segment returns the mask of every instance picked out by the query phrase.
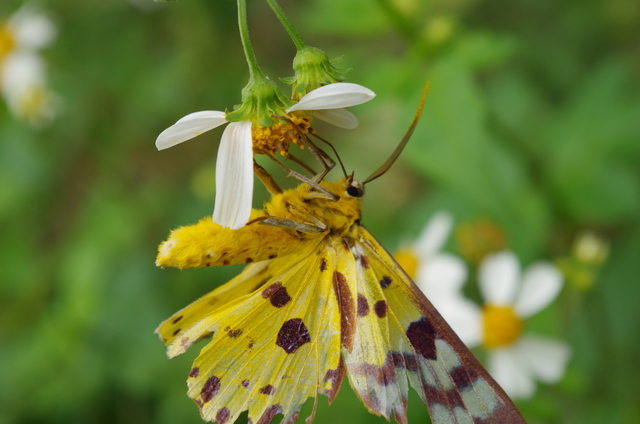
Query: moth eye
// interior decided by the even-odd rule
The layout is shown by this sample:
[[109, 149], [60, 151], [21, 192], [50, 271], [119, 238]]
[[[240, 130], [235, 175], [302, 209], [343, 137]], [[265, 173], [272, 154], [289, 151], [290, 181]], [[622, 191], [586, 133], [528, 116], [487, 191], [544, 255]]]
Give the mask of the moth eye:
[[347, 191], [348, 194], [353, 197], [362, 197], [364, 193], [363, 189], [360, 187], [353, 186], [349, 186], [346, 191]]

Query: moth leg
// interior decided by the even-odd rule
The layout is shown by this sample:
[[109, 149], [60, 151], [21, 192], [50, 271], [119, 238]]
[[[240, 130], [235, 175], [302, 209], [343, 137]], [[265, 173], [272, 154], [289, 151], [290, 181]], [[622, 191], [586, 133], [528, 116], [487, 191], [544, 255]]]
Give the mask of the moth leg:
[[309, 172], [309, 173], [313, 175], [317, 175], [317, 172], [302, 160], [298, 158], [289, 152], [287, 158], [291, 160], [301, 166]]
[[253, 164], [254, 169], [254, 173], [260, 180], [270, 193], [272, 196], [278, 194], [282, 193], [282, 190], [277, 184], [270, 174], [261, 166], [254, 159]]
[[298, 222], [290, 219], [273, 217], [269, 217], [260, 221], [260, 225], [268, 225], [296, 230], [299, 231], [310, 234], [319, 234], [324, 232], [328, 228], [325, 224], [321, 222], [316, 220], [322, 226], [316, 226], [308, 224]]
[[321, 197], [331, 200], [335, 201], [339, 200], [340, 197], [329, 190], [322, 186], [317, 182], [299, 173], [288, 168], [274, 157], [267, 152], [262, 151], [258, 152], [265, 155], [275, 162], [279, 166], [286, 172], [291, 176], [309, 185], [319, 191], [322, 195]]
[[313, 177], [313, 181], [318, 182], [322, 181], [329, 171], [333, 169], [336, 163], [328, 154], [318, 147], [312, 142], [308, 136], [304, 135], [303, 143], [308, 146], [309, 151], [313, 154], [316, 159], [321, 163], [323, 167], [323, 171], [317, 174]]
[[[313, 136], [329, 146], [335, 155], [341, 167], [343, 174], [347, 176], [346, 170], [340, 158], [340, 157], [335, 148], [330, 142], [325, 139], [321, 137], [314, 131], [310, 128], [309, 134]], [[335, 167], [335, 162], [333, 162], [332, 158], [326, 154], [323, 150], [314, 145], [316, 148], [327, 160], [331, 161], [331, 168]], [[308, 136], [307, 141], [313, 144]]]
[[292, 120], [285, 116], [275, 115], [271, 117], [287, 121], [295, 128], [298, 133], [298, 136], [302, 143], [307, 146], [309, 150], [320, 164], [322, 165], [323, 169], [320, 173], [316, 173], [305, 164], [298, 162], [315, 176], [311, 179], [315, 182], [318, 183], [323, 180], [329, 171], [332, 170], [335, 165], [335, 161], [325, 152], [314, 144], [305, 133], [304, 134]]

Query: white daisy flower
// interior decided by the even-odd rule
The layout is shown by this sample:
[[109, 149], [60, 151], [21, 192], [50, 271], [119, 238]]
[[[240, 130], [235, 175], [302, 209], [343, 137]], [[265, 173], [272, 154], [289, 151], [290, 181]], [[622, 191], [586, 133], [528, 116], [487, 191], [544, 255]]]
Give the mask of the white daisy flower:
[[[562, 275], [556, 267], [546, 262], [539, 262], [532, 265], [520, 276], [520, 265], [516, 256], [510, 250], [488, 256], [481, 264], [479, 271], [479, 287], [485, 303], [481, 309], [474, 305], [473, 310], [467, 307], [459, 311], [468, 325], [478, 333], [468, 335], [464, 333], [458, 334], [470, 348], [480, 344], [488, 351], [488, 370], [509, 395], [515, 398], [530, 398], [534, 393], [536, 379], [545, 383], [556, 383], [563, 375], [570, 356], [570, 348], [565, 342], [548, 338], [522, 334], [525, 320], [547, 306], [556, 298], [562, 287]], [[430, 298], [436, 305], [439, 300], [437, 293]]]
[[47, 89], [46, 76], [46, 66], [38, 51], [47, 46], [54, 38], [56, 30], [54, 25], [46, 16], [27, 5], [18, 10], [4, 25], [0, 24], [0, 89], [10, 109], [14, 115], [35, 125], [39, 125], [53, 118], [55, 114], [56, 96]]
[[[253, 155], [254, 125], [250, 119], [230, 123], [223, 132], [216, 162], [216, 193], [213, 217], [214, 222], [222, 226], [237, 229], [243, 227], [249, 219], [251, 212], [253, 188]], [[358, 123], [357, 118], [343, 108], [360, 104], [372, 99], [375, 95], [370, 89], [356, 84], [346, 83], [336, 83], [324, 86], [310, 92], [301, 98], [299, 102], [284, 111], [288, 114], [297, 111], [312, 111], [315, 116], [337, 126], [345, 128], [354, 128]], [[202, 111], [190, 114], [182, 118], [161, 133], [156, 140], [156, 147], [161, 151], [227, 123], [225, 111]]]

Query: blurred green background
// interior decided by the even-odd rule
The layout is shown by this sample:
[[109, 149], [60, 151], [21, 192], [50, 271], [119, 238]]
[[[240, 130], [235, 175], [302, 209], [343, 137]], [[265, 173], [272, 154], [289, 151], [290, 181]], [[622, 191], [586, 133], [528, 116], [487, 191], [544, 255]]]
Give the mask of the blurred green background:
[[[574, 236], [583, 229], [591, 229], [610, 243], [609, 258], [586, 288], [567, 283], [558, 301], [531, 323], [532, 331], [568, 341], [574, 352], [563, 381], [553, 386], [540, 385], [534, 398], [517, 402], [529, 423], [639, 423], [640, 326], [640, 3], [636, 0], [567, 0], [563, 1], [445, 0], [282, 0], [282, 5], [306, 41], [353, 68], [349, 80], [370, 87], [379, 95], [370, 103], [351, 109], [360, 118], [360, 128], [349, 132], [315, 124], [317, 131], [336, 145], [347, 168], [363, 179], [383, 162], [409, 125], [426, 79], [432, 83], [423, 118], [403, 157], [388, 174], [370, 185], [364, 203], [364, 223], [390, 250], [415, 237], [434, 210], [447, 209], [462, 223], [485, 218], [503, 229], [509, 245], [525, 264], [537, 259], [553, 260], [569, 255]], [[238, 103], [248, 75], [237, 31], [234, 0], [185, 0], [164, 5], [147, 0], [52, 0], [39, 2], [58, 26], [58, 37], [45, 51], [51, 88], [61, 96], [60, 116], [48, 127], [37, 131], [13, 118], [3, 103], [0, 112], [0, 423], [200, 423], [199, 411], [186, 394], [186, 376], [199, 347], [169, 362], [154, 330], [163, 319], [236, 274], [240, 268], [184, 270], [155, 268], [156, 247], [175, 226], [190, 224], [212, 212], [214, 193], [213, 169], [221, 128], [160, 153], [153, 144], [160, 131], [192, 111], [229, 108]], [[295, 49], [264, 1], [249, 1], [249, 21], [260, 66], [273, 78], [290, 76]], [[316, 422], [364, 423], [384, 421], [367, 413], [346, 383], [331, 408], [321, 396]], [[413, 395], [409, 405], [410, 423], [428, 421], [425, 409]], [[0, 5], [0, 18], [10, 15], [23, 2], [6, 0]], [[263, 189], [256, 190], [256, 207], [267, 198]], [[460, 248], [453, 239], [446, 247], [454, 253]]]

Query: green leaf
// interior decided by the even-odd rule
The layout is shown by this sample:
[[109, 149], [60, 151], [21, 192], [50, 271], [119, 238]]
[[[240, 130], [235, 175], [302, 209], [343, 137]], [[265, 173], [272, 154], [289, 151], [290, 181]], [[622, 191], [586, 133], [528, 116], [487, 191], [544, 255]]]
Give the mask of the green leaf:
[[467, 66], [455, 59], [448, 59], [438, 63], [430, 74], [432, 86], [425, 105], [422, 121], [417, 128], [412, 140], [408, 145], [406, 158], [426, 177], [434, 180], [457, 193], [474, 207], [469, 216], [486, 216], [496, 221], [505, 228], [512, 246], [526, 258], [533, 254], [541, 245], [549, 221], [549, 212], [539, 191], [531, 183], [522, 157], [502, 146], [488, 131], [486, 120], [487, 108]]

